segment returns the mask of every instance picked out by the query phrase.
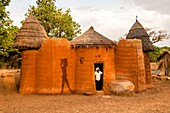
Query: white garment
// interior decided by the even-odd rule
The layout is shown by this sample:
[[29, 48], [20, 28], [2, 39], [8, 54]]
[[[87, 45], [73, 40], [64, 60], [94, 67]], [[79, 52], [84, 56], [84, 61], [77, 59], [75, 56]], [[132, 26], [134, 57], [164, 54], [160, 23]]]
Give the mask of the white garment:
[[100, 70], [99, 72], [95, 71], [95, 76], [97, 81], [100, 81], [102, 72]]

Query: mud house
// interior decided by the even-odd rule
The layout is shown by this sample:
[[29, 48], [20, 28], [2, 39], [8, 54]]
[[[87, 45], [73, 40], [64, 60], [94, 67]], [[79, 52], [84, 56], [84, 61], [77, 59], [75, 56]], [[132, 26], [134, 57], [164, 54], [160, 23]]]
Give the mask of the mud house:
[[112, 80], [115, 80], [115, 58], [114, 49], [116, 45], [116, 43], [111, 40], [107, 38], [95, 31], [93, 27], [89, 27], [91, 28], [88, 30], [80, 36], [71, 41], [70, 43], [73, 49], [75, 50], [76, 54], [76, 74], [75, 72], [76, 77], [75, 78], [76, 90], [81, 92], [84, 91], [96, 91], [95, 80], [94, 72], [97, 67], [99, 67], [103, 73], [102, 79], [101, 77], [102, 82], [101, 84], [104, 91], [107, 92], [107, 88], [109, 84]]
[[137, 39], [121, 40], [118, 43], [107, 38], [96, 31], [91, 26], [88, 30], [78, 37], [69, 42], [63, 38], [48, 38], [46, 34], [44, 29], [39, 22], [34, 16], [30, 14], [30, 15], [26, 20], [20, 30], [16, 39], [14, 46], [15, 47], [22, 51], [22, 67], [20, 85], [20, 94], [50, 94], [73, 93], [78, 93], [91, 92], [95, 94], [98, 89], [96, 89], [95, 78], [94, 74], [96, 67], [99, 67], [103, 73], [101, 79], [101, 90], [106, 94], [110, 94], [110, 89], [109, 85], [111, 81], [117, 80], [128, 80], [135, 84], [135, 91], [139, 91], [146, 90], [148, 84], [152, 86], [152, 82], [150, 80], [149, 73], [146, 77], [146, 71], [148, 67], [144, 65], [146, 65], [145, 56], [142, 48], [143, 46], [140, 40]]
[[158, 61], [159, 61], [158, 70], [160, 70], [159, 76], [160, 75], [164, 75], [169, 76], [170, 74], [170, 51], [166, 51], [164, 52], [159, 56]]

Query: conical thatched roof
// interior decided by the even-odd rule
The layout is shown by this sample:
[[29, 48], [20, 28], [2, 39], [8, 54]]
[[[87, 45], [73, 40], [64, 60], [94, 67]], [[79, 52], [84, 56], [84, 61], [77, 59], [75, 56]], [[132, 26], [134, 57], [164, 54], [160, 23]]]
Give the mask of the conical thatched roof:
[[154, 47], [151, 43], [149, 39], [149, 36], [143, 27], [139, 22], [137, 19], [136, 21], [129, 31], [128, 35], [127, 35], [126, 39], [141, 39], [142, 41], [143, 51], [147, 52], [148, 51], [153, 51], [154, 49]]
[[116, 42], [113, 41], [109, 39], [95, 31], [93, 27], [90, 27], [88, 30], [81, 35], [70, 42], [71, 46], [75, 48], [84, 47], [88, 48], [89, 47], [99, 47], [103, 46], [108, 47], [112, 47], [116, 45]]
[[23, 24], [17, 35], [16, 39], [14, 43], [14, 47], [17, 48], [21, 49], [19, 50], [32, 49], [39, 49], [41, 45], [42, 41], [48, 38], [45, 30], [38, 20], [30, 13], [30, 14]]

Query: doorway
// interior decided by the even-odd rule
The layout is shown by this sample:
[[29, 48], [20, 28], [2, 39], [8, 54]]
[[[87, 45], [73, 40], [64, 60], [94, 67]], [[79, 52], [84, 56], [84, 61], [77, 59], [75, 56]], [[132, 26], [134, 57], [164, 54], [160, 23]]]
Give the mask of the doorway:
[[102, 90], [103, 88], [103, 78], [104, 74], [103, 69], [103, 63], [95, 63], [94, 66], [94, 72], [98, 71], [95, 69], [98, 68], [99, 68], [102, 73], [100, 75], [100, 80], [98, 82], [96, 79], [96, 74], [95, 76], [95, 80], [96, 90]]

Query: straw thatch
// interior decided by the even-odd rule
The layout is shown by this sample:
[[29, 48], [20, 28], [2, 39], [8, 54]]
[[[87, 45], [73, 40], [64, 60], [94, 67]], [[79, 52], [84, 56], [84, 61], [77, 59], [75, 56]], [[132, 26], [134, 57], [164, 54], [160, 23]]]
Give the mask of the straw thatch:
[[154, 51], [154, 47], [151, 43], [149, 39], [149, 36], [143, 27], [139, 22], [137, 19], [136, 21], [129, 31], [128, 35], [127, 35], [126, 39], [141, 39], [142, 41], [142, 43], [143, 51], [147, 52], [148, 51]]
[[87, 48], [92, 47], [100, 47], [102, 46], [107, 47], [112, 47], [116, 45], [116, 42], [113, 41], [109, 39], [95, 31], [93, 27], [90, 27], [86, 32], [81, 35], [70, 42], [71, 46], [75, 48], [83, 47]]
[[26, 19], [18, 33], [15, 41], [14, 46], [15, 48], [19, 48], [20, 50], [31, 49], [39, 49], [41, 45], [42, 41], [48, 38], [45, 30], [38, 20], [37, 20], [31, 13], [27, 19]]
[[164, 52], [158, 57], [158, 61], [160, 61], [166, 54], [170, 56], [170, 51], [166, 51]]

